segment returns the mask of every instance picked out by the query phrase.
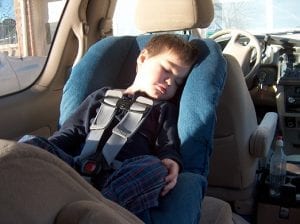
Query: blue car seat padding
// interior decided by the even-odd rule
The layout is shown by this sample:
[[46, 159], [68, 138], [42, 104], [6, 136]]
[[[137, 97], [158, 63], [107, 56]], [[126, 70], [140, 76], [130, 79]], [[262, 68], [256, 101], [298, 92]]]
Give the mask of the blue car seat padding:
[[[201, 55], [198, 62], [191, 71], [185, 85], [182, 90], [181, 99], [179, 96], [179, 112], [178, 129], [181, 142], [181, 151], [183, 158], [184, 169], [193, 172], [206, 176], [208, 175], [209, 160], [212, 150], [213, 135], [216, 117], [216, 107], [224, 85], [226, 76], [226, 62], [219, 47], [214, 41], [206, 39], [202, 40], [198, 39], [197, 42], [200, 47]], [[64, 88], [60, 110], [60, 117], [59, 124], [61, 125], [89, 94], [98, 89], [105, 86], [109, 86], [113, 88], [126, 88], [133, 82], [136, 72], [136, 60], [139, 53], [150, 39], [153, 35], [145, 35], [141, 36], [109, 37], [98, 42], [91, 47], [78, 64], [74, 67], [68, 80]], [[195, 39], [192, 37], [184, 34], [183, 37], [189, 40]]]
[[207, 177], [209, 169], [209, 159], [212, 151], [214, 128], [216, 120], [216, 107], [225, 83], [226, 73], [226, 62], [222, 55], [221, 51], [218, 45], [211, 40], [199, 40], [200, 49], [203, 53], [198, 64], [193, 68], [187, 80], [182, 93], [180, 102], [178, 128], [180, 140], [181, 140], [181, 151], [183, 160], [184, 168], [190, 172], [199, 173]]

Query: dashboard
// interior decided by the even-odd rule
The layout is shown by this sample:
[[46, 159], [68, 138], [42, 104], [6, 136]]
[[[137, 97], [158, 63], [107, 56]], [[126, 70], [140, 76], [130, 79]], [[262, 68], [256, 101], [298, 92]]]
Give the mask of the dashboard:
[[[279, 118], [279, 126], [282, 133], [287, 144], [287, 154], [299, 154], [300, 148], [300, 38], [299, 40], [292, 38], [288, 35], [266, 35], [257, 37], [263, 47], [263, 58], [261, 66], [256, 75], [256, 81], [255, 85], [260, 86], [267, 86], [267, 90], [269, 93], [274, 90], [272, 103], [276, 106]], [[271, 103], [266, 101], [261, 103], [261, 105], [267, 105]]]
[[[278, 130], [284, 137], [286, 145], [286, 154], [300, 154], [300, 34], [267, 34], [265, 35], [255, 35], [262, 49], [262, 57], [261, 64], [252, 81], [248, 86], [250, 94], [254, 103], [257, 114], [258, 124], [265, 114], [270, 111], [274, 111], [278, 113], [279, 120], [278, 123]], [[245, 37], [240, 37], [239, 42], [242, 45], [246, 45], [250, 40]], [[219, 43], [222, 49], [227, 45], [228, 40], [224, 39]], [[253, 65], [256, 57], [254, 52], [251, 57], [250, 66]]]
[[288, 38], [287, 35], [282, 36], [268, 35], [262, 36], [256, 36], [259, 41], [262, 48], [262, 65], [260, 73], [257, 73], [258, 78], [263, 75], [266, 76], [266, 84], [271, 84], [276, 85], [280, 79], [300, 79], [300, 39], [298, 40], [292, 38]]

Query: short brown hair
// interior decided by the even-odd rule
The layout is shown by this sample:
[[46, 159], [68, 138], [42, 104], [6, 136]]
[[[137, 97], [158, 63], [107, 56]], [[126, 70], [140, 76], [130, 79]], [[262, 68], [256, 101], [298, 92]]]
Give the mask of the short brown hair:
[[199, 49], [195, 43], [196, 42], [190, 42], [175, 34], [160, 34], [152, 37], [152, 39], [146, 44], [145, 48], [148, 52], [150, 57], [155, 56], [161, 53], [165, 50], [170, 50], [174, 52], [186, 65], [190, 65], [194, 64], [197, 59], [199, 55]]

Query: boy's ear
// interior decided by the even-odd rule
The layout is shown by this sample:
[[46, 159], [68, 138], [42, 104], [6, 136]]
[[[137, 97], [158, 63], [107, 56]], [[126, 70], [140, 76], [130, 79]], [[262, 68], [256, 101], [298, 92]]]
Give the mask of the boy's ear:
[[144, 62], [144, 60], [148, 58], [148, 51], [145, 49], [143, 49], [140, 53], [137, 59], [137, 63], [140, 64]]

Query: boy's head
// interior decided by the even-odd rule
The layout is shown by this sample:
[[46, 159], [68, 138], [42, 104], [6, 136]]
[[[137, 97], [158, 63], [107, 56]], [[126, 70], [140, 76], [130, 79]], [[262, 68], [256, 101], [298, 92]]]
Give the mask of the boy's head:
[[137, 61], [137, 74], [134, 83], [128, 88], [129, 92], [141, 91], [146, 93], [150, 97], [155, 99], [166, 100], [171, 99], [175, 94], [177, 89], [184, 81], [188, 73], [198, 57], [199, 51], [196, 45], [192, 42], [190, 42], [174, 34], [160, 34], [162, 35], [157, 35], [152, 38], [138, 56]]
[[185, 65], [189, 66], [193, 65], [196, 60], [198, 57], [199, 53], [199, 49], [195, 46], [194, 42], [190, 42], [177, 35], [173, 34], [160, 34], [162, 35], [157, 35], [155, 36], [145, 45], [144, 50], [147, 50], [150, 57], [155, 56], [166, 51], [171, 50], [173, 54], [178, 56], [178, 57]]

